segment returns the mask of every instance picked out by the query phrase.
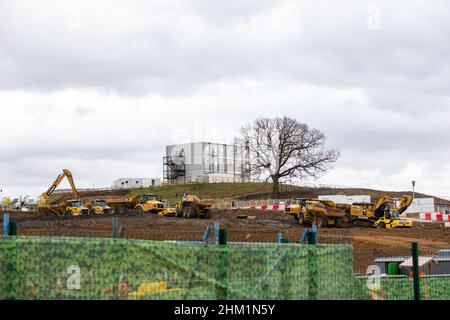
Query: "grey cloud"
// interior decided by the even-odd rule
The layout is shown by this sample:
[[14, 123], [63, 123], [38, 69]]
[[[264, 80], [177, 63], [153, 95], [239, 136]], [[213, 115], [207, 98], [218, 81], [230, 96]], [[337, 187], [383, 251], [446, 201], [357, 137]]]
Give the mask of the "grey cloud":
[[[116, 12], [108, 17], [108, 11], [101, 19], [93, 21], [94, 12], [84, 2], [80, 6], [84, 24], [79, 31], [71, 31], [64, 27], [67, 5], [59, 4], [48, 13], [41, 11], [25, 15], [12, 5], [4, 11], [4, 16], [13, 13], [15, 20], [3, 25], [12, 30], [1, 35], [5, 48], [2, 59], [5, 72], [0, 78], [0, 86], [7, 90], [19, 87], [37, 90], [55, 90], [67, 87], [111, 88], [126, 94], [164, 93], [168, 95], [199, 90], [207, 83], [224, 79], [254, 77], [332, 86], [361, 87], [369, 91], [383, 90], [388, 86], [401, 90], [432, 91], [440, 88], [440, 95], [446, 94], [445, 84], [449, 79], [449, 63], [447, 59], [450, 47], [446, 45], [445, 37], [450, 27], [445, 18], [450, 10], [450, 5], [442, 5], [439, 10], [424, 10], [425, 5], [419, 1], [409, 2], [407, 11], [404, 7], [380, 3], [383, 25], [377, 32], [366, 28], [366, 8], [375, 3], [368, 1], [354, 2], [345, 0], [341, 7], [332, 1], [321, 1], [313, 6], [309, 2], [283, 1], [234, 1], [224, 4], [208, 1], [184, 1], [173, 14], [154, 6], [146, 6], [140, 1], [134, 3], [142, 15], [162, 14], [165, 21], [127, 21]], [[281, 25], [271, 25], [270, 15], [286, 5], [296, 25], [285, 28]], [[214, 21], [228, 22], [218, 24]]]
[[[160, 157], [167, 139], [178, 129], [195, 130], [188, 120], [197, 119], [214, 123], [216, 128], [237, 128], [254, 117], [290, 114], [326, 132], [329, 146], [340, 149], [342, 156], [336, 167], [380, 170], [387, 176], [394, 174], [412, 160], [443, 165], [450, 155], [444, 144], [449, 140], [450, 102], [448, 84], [450, 80], [450, 48], [448, 44], [450, 5], [445, 1], [422, 2], [346, 1], [225, 1], [133, 1], [126, 3], [75, 1], [43, 1], [33, 10], [28, 10], [32, 1], [18, 0], [0, 2], [0, 93], [15, 91], [34, 94], [33, 99], [23, 102], [27, 119], [38, 124], [15, 145], [0, 146], [0, 162], [11, 171], [2, 175], [11, 184], [15, 175], [23, 177], [28, 158], [33, 163], [28, 172], [46, 176], [55, 170], [53, 159], [58, 159], [57, 165], [67, 162], [79, 167], [85, 180], [89, 180], [88, 169], [75, 161], [139, 164], [160, 173]], [[112, 119], [93, 102], [86, 102], [82, 94], [77, 99], [77, 106], [70, 109], [61, 108], [61, 101], [51, 97], [64, 90], [94, 90], [106, 99], [112, 95], [136, 98], [130, 102], [123, 100], [116, 102], [127, 116]], [[381, 30], [369, 30], [366, 25], [367, 9], [371, 4], [381, 8]], [[44, 126], [53, 126], [55, 118], [73, 122], [66, 130], [55, 131], [55, 139], [48, 142], [50, 135], [40, 132]], [[348, 90], [357, 90], [361, 97], [327, 101], [321, 94], [338, 94]], [[146, 110], [136, 109], [129, 105], [151, 95], [159, 97]], [[324, 91], [312, 91], [310, 101], [294, 93], [296, 89], [308, 91], [318, 87]], [[66, 26], [69, 18], [79, 18], [79, 29]], [[110, 122], [96, 126], [95, 119], [105, 119]], [[96, 176], [104, 181], [108, 175], [101, 173]], [[134, 124], [132, 118], [147, 119]], [[71, 12], [72, 5], [80, 10]], [[243, 88], [247, 80], [251, 85]], [[158, 122], [171, 125], [154, 125]]]

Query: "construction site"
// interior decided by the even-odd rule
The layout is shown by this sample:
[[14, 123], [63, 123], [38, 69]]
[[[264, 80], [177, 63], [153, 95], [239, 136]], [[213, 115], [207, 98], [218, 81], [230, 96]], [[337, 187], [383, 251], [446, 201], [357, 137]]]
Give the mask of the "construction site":
[[[410, 299], [413, 295], [410, 260], [412, 243], [418, 244], [419, 270], [427, 285], [424, 299], [450, 298], [450, 293], [446, 286], [439, 286], [450, 274], [448, 215], [440, 213], [406, 213], [417, 200], [429, 196], [415, 193], [415, 199], [409, 192], [397, 193], [365, 189], [342, 189], [302, 187], [287, 184], [281, 187], [280, 199], [272, 199], [270, 183], [242, 182], [209, 183], [205, 182], [171, 183], [156, 187], [125, 189], [78, 191], [72, 173], [65, 168], [39, 199], [35, 206], [24, 203], [25, 209], [4, 206], [1, 214], [3, 239], [0, 243], [5, 251], [0, 265], [7, 280], [2, 292], [4, 297], [34, 299], [60, 298], [137, 299], [190, 299], [195, 289], [190, 281], [198, 282], [204, 298], [226, 299], [232, 297], [240, 299], [252, 298], [333, 299]], [[64, 246], [86, 248], [88, 256], [80, 268], [93, 267], [92, 255], [101, 254], [97, 246], [114, 249], [108, 259], [128, 259], [117, 257], [117, 245], [125, 251], [136, 247], [149, 252], [148, 256], [141, 252], [139, 257], [145, 261], [159, 259], [164, 267], [155, 265], [150, 274], [144, 273], [132, 285], [121, 278], [131, 276], [123, 271], [111, 285], [111, 291], [86, 278], [82, 280], [87, 291], [58, 289], [50, 279], [45, 283], [32, 281], [42, 270], [23, 271], [22, 279], [17, 270], [8, 273], [11, 261], [52, 250], [61, 258], [61, 266], [70, 264], [71, 259], [67, 257], [58, 241], [68, 242]], [[249, 287], [271, 274], [271, 269], [278, 270], [275, 287], [268, 296], [247, 292]], [[290, 252], [309, 273], [300, 275], [310, 280], [298, 280], [299, 275], [288, 274], [293, 266], [277, 260], [280, 254], [287, 254], [283, 248], [289, 248]], [[195, 252], [192, 270], [178, 260], [170, 260], [177, 266], [167, 272], [166, 254], [181, 255]], [[258, 264], [261, 274], [230, 276], [235, 268], [245, 268], [243, 263]], [[346, 296], [339, 296], [324, 289], [332, 283], [332, 289], [349, 280], [354, 284], [346, 289]], [[380, 281], [376, 290], [365, 284], [373, 275], [375, 265]], [[300, 292], [288, 286], [289, 281], [304, 282], [307, 288]], [[449, 205], [446, 200], [432, 197], [436, 206], [441, 208]], [[71, 190], [57, 191], [61, 182], [67, 179]], [[25, 253], [13, 255], [8, 248], [22, 247]], [[190, 279], [187, 287], [184, 279], [175, 278], [173, 271]], [[425, 215], [440, 215], [440, 221], [429, 221]], [[242, 259], [242, 250], [257, 250]], [[233, 281], [245, 285], [237, 289], [230, 285]], [[202, 270], [210, 275], [196, 275], [202, 279], [191, 279]], [[343, 271], [333, 268], [332, 264], [341, 264]], [[61, 269], [50, 277], [63, 276]], [[241, 257], [234, 267], [231, 260]], [[211, 259], [220, 266], [210, 266]], [[47, 262], [34, 260], [38, 265]], [[311, 261], [311, 254], [319, 260]], [[7, 278], [12, 274], [16, 275], [14, 279]], [[317, 278], [314, 283], [308, 276]], [[218, 256], [224, 255], [225, 263]]]

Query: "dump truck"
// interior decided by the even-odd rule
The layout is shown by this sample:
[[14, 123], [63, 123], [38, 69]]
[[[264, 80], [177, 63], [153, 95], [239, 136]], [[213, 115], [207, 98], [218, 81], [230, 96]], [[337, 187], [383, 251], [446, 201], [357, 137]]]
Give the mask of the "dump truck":
[[374, 203], [356, 203], [350, 206], [346, 211], [351, 217], [352, 221], [356, 224], [363, 224], [365, 223], [377, 228], [389, 229], [398, 228], [409, 228], [413, 227], [413, 220], [400, 220], [399, 216], [406, 211], [413, 201], [413, 198], [408, 196], [394, 197], [390, 195], [383, 195]]
[[90, 214], [101, 215], [105, 215], [110, 214], [111, 210], [111, 207], [109, 207], [106, 201], [107, 200], [101, 199], [93, 199], [95, 200], [87, 201], [86, 207], [90, 210], [89, 211]]
[[126, 198], [111, 198], [106, 200], [107, 204], [111, 207], [113, 213], [120, 213], [127, 209], [132, 210], [136, 210], [140, 212], [153, 213], [158, 214], [164, 210], [164, 204], [158, 200], [156, 195], [152, 194], [141, 194], [132, 197]]
[[176, 217], [183, 217], [188, 219], [193, 218], [198, 218], [211, 219], [211, 208], [214, 204], [214, 200], [208, 199], [201, 200], [198, 196], [191, 194], [184, 194], [179, 202], [176, 206]]
[[295, 199], [293, 204], [286, 206], [285, 213], [294, 217], [295, 221], [302, 225], [310, 225], [315, 224], [318, 228], [334, 227], [341, 228], [346, 224], [350, 223], [351, 220], [349, 214], [345, 213], [344, 207], [341, 207], [337, 204], [331, 201], [312, 199]]
[[[40, 196], [38, 202], [37, 210], [39, 214], [46, 214], [69, 215], [78, 216], [88, 214], [89, 210], [80, 199], [79, 194], [75, 186], [72, 174], [69, 170], [63, 169], [62, 173], [58, 175], [58, 176], [49, 189]], [[55, 190], [64, 179], [67, 178], [71, 187], [74, 198], [64, 201], [59, 204], [48, 204], [48, 200]]]
[[38, 205], [38, 214], [46, 214], [67, 215], [78, 216], [85, 215], [89, 215], [89, 210], [84, 204], [81, 200], [76, 199], [66, 200], [59, 204], [53, 205]]

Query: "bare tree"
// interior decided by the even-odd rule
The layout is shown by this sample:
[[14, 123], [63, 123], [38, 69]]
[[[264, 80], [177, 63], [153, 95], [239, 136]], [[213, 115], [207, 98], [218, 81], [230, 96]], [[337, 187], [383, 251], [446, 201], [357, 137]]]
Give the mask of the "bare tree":
[[324, 146], [326, 139], [323, 133], [315, 129], [311, 129], [305, 124], [301, 123], [294, 119], [286, 117], [281, 118], [263, 118], [255, 120], [253, 124], [247, 125], [241, 128], [241, 133], [240, 142], [247, 145], [250, 152], [251, 172], [259, 178], [265, 176], [273, 181], [273, 192], [275, 197], [280, 193], [279, 186], [280, 180], [286, 177], [304, 179], [308, 177], [317, 178], [327, 171], [332, 163], [336, 162], [339, 157], [339, 152], [332, 150], [325, 150]]

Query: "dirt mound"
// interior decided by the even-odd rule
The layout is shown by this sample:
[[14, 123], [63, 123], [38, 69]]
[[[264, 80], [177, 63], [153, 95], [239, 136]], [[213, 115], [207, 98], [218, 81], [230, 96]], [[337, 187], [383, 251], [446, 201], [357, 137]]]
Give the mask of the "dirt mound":
[[[79, 191], [79, 195], [82, 200], [91, 200], [97, 198], [119, 197], [123, 197], [129, 194], [130, 190], [128, 189], [116, 189], [112, 190], [107, 190]], [[56, 204], [61, 202], [65, 200], [73, 199], [73, 195], [70, 191], [66, 193], [59, 193], [52, 195], [48, 202], [51, 204]]]

